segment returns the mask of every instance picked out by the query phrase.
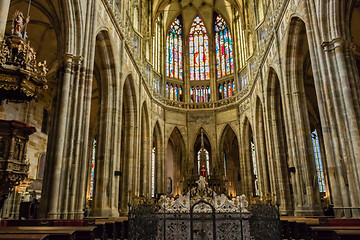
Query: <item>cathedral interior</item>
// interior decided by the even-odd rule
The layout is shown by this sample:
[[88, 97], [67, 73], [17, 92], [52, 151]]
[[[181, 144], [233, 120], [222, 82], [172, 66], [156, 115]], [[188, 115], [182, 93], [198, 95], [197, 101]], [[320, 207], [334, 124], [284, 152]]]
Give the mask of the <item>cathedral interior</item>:
[[[202, 175], [212, 189], [231, 198], [244, 194], [249, 203], [266, 199], [277, 204], [280, 216], [331, 216], [337, 219], [360, 219], [360, 24], [360, 0], [354, 0], [52, 0], [0, 0], [0, 141], [1, 219], [36, 218], [61, 219], [82, 219], [86, 210], [90, 217], [127, 217], [130, 204], [138, 198], [158, 199], [162, 194], [174, 198], [187, 193]], [[29, 212], [26, 208], [35, 203], [36, 207]]]

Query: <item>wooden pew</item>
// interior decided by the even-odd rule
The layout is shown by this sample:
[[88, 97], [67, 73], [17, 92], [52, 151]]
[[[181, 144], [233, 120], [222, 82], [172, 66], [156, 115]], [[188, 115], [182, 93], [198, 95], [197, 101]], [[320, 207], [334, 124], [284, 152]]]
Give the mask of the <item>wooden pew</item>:
[[359, 240], [360, 238], [360, 230], [334, 230], [333, 235], [333, 239], [336, 240]]
[[16, 239], [23, 240], [48, 240], [49, 238], [49, 234], [0, 234], [0, 240], [18, 240]]
[[47, 227], [39, 226], [37, 227], [18, 227], [19, 230], [29, 230], [34, 231], [53, 230], [57, 231], [58, 230], [73, 230], [74, 232], [74, 239], [79, 240], [90, 240], [94, 239], [94, 231], [96, 227], [97, 226], [57, 226], [51, 227], [45, 226]]
[[6, 225], [10, 227], [11, 226], [88, 226], [95, 225], [95, 219], [74, 220], [69, 220], [49, 219], [43, 219], [23, 220], [15, 220], [11, 219], [13, 220], [6, 220]]
[[49, 234], [49, 239], [66, 239], [73, 240], [71, 239], [78, 240], [90, 240], [94, 239], [94, 231], [97, 226], [85, 226], [79, 227], [65, 226], [67, 227], [61, 226], [56, 226], [52, 227], [46, 226], [22, 226], [18, 227], [9, 227], [0, 229], [0, 234]]
[[312, 238], [316, 240], [317, 239], [321, 240], [322, 239], [333, 239], [334, 233], [337, 230], [360, 230], [360, 226], [319, 226], [317, 227], [311, 227], [312, 237]]
[[321, 218], [320, 221], [320, 225], [327, 226], [360, 226], [360, 219], [337, 219], [325, 218]]
[[280, 221], [281, 227], [281, 239], [291, 239], [291, 230], [289, 222], [286, 220], [282, 220]]
[[[3, 229], [0, 229], [0, 235], [11, 234], [15, 236], [23, 235], [24, 240], [27, 236], [37, 234], [43, 234], [48, 235], [48, 239], [51, 240], [73, 240], [75, 239], [73, 235], [76, 232], [73, 230], [41, 230], [43, 231], [37, 230], [22, 230], [16, 229], [7, 228]], [[21, 239], [23, 238], [18, 238]]]

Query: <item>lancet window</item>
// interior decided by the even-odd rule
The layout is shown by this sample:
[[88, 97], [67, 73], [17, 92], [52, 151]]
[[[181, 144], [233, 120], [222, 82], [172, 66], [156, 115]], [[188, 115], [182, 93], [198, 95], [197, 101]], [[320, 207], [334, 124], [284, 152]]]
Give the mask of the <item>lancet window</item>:
[[156, 149], [154, 146], [152, 149], [151, 168], [151, 196], [154, 197], [155, 197], [155, 171], [156, 155]]
[[190, 102], [193, 103], [197, 103], [210, 102], [211, 100], [211, 91], [209, 86], [204, 86], [200, 87], [191, 87], [190, 90], [190, 98], [191, 96]]
[[209, 52], [209, 41], [207, 33], [205, 26], [203, 22], [199, 16], [197, 16], [194, 21], [190, 30], [189, 43], [189, 48], [190, 70], [190, 81], [199, 80], [210, 80]]
[[90, 184], [90, 198], [94, 197], [93, 196], [94, 188], [95, 172], [95, 167], [96, 151], [96, 143], [97, 145], [96, 139], [94, 139], [92, 145], [92, 150], [91, 167]]
[[166, 63], [166, 76], [169, 77], [182, 80], [183, 78], [183, 65], [182, 42], [182, 29], [181, 20], [180, 18], [176, 18], [172, 24], [170, 28], [169, 32], [167, 35], [167, 40]]
[[323, 193], [324, 192], [326, 192], [325, 181], [324, 173], [321, 155], [320, 151], [320, 147], [318, 134], [317, 130], [314, 130], [311, 134], [312, 138], [313, 148], [315, 159], [317, 173], [319, 186], [319, 191]]
[[223, 155], [223, 159], [224, 169], [224, 175], [226, 178], [227, 174], [226, 159], [226, 154], [224, 151]]
[[255, 144], [252, 142], [250, 143], [251, 147], [251, 152], [252, 166], [253, 174], [254, 190], [254, 194], [255, 196], [259, 196], [259, 189], [258, 174], [256, 161]]
[[[204, 153], [203, 153], [205, 157], [206, 165], [207, 176], [211, 175], [210, 174], [210, 165], [209, 161], [210, 157], [209, 152], [205, 147], [203, 150]], [[201, 164], [201, 159], [202, 149], [199, 149], [198, 154], [197, 152], [198, 168], [198, 174], [200, 174], [201, 168], [202, 167]]]
[[236, 90], [235, 85], [235, 81], [230, 81], [218, 85], [219, 99], [222, 99], [231, 97], [235, 95]]
[[236, 23], [237, 33], [237, 41], [239, 64], [239, 68], [241, 69], [245, 66], [246, 62], [247, 55], [246, 48], [245, 34], [245, 30], [243, 30], [242, 22], [240, 17], [237, 17]]
[[224, 19], [219, 15], [217, 15], [215, 22], [215, 32], [216, 54], [217, 77], [219, 78], [232, 74], [234, 71], [233, 60], [233, 56], [232, 41], [230, 31], [227, 26]]
[[155, 34], [153, 38], [153, 64], [155, 71], [157, 71], [159, 74], [161, 67], [160, 69], [161, 57], [161, 42], [162, 44], [161, 37], [161, 30], [160, 17], [155, 23]]
[[168, 83], [166, 85], [166, 97], [171, 100], [178, 101], [182, 101], [182, 97], [183, 93], [182, 91], [182, 87], [174, 84]]

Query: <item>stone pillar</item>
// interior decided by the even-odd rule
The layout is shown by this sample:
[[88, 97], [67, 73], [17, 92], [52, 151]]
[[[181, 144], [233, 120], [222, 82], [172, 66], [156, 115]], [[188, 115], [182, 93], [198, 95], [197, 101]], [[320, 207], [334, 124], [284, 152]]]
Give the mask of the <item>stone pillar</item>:
[[0, 3], [0, 17], [1, 15], [0, 22], [0, 40], [1, 42], [3, 38], [5, 33], [7, 19], [8, 17], [9, 8], [10, 4], [10, 0], [1, 0]]
[[42, 201], [43, 206], [42, 210], [46, 217], [53, 218], [60, 218], [59, 199], [63, 195], [62, 191], [63, 173], [62, 172], [64, 164], [63, 153], [64, 155], [64, 148], [66, 140], [67, 124], [67, 120], [69, 116], [68, 108], [69, 96], [72, 75], [73, 55], [65, 55], [63, 66], [63, 74], [61, 87], [59, 101], [57, 108], [58, 112], [57, 119], [53, 127], [55, 133], [52, 137], [55, 139], [48, 139], [51, 143], [47, 148], [51, 150], [47, 156], [48, 160], [51, 159], [52, 166], [47, 169], [48, 173], [45, 175], [43, 188]]

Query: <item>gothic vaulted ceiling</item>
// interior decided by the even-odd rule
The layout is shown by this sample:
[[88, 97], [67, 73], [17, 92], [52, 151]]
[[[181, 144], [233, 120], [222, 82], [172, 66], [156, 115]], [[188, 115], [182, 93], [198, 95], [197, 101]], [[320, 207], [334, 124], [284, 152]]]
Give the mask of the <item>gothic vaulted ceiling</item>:
[[158, 17], [160, 13], [164, 12], [164, 19], [165, 29], [167, 29], [171, 24], [173, 20], [181, 14], [183, 19], [183, 26], [185, 32], [189, 31], [194, 18], [198, 15], [202, 18], [208, 31], [212, 30], [213, 18], [213, 12], [215, 11], [220, 14], [227, 22], [231, 26], [233, 13], [232, 15], [233, 9], [240, 9], [240, 4], [238, 3], [242, 0], [154, 0], [153, 9], [154, 9], [153, 16]]

